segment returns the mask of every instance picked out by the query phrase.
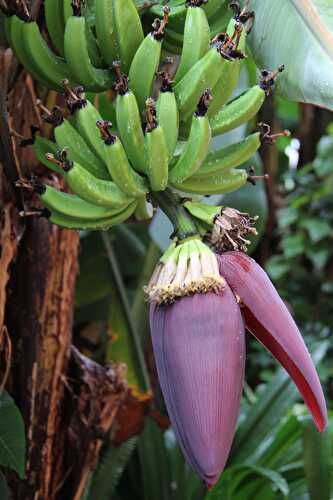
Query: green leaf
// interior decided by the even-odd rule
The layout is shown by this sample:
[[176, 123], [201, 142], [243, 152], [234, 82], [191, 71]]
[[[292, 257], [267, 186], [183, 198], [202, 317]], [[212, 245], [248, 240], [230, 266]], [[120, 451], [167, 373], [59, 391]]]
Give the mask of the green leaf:
[[254, 473], [257, 475], [269, 480], [275, 486], [277, 491], [280, 491], [283, 495], [285, 497], [288, 495], [289, 491], [288, 485], [284, 478], [278, 473], [272, 470], [263, 467], [255, 466], [247, 466], [248, 470], [249, 470], [249, 474]]
[[333, 27], [332, 4], [331, 0], [281, 0], [277, 1], [257, 0], [252, 0], [251, 7], [255, 12], [256, 16], [253, 30], [249, 38], [252, 51], [257, 64], [261, 68], [273, 69], [284, 63], [286, 69], [278, 78], [278, 90], [281, 96], [292, 101], [309, 102], [333, 110]]
[[330, 225], [327, 221], [316, 218], [310, 218], [302, 221], [301, 226], [306, 229], [309, 234], [310, 238], [313, 243], [316, 243], [328, 236], [333, 232]]
[[170, 476], [170, 471], [167, 466], [167, 451], [164, 440], [163, 432], [153, 420], [146, 417], [144, 431], [140, 436], [138, 442], [138, 451], [140, 462], [144, 494], [143, 496], [145, 500], [169, 500], [170, 496], [170, 487], [171, 483]]
[[123, 443], [119, 448], [109, 446], [102, 458], [93, 476], [89, 491], [88, 500], [108, 500], [112, 497], [113, 499], [113, 493], [130, 458], [137, 442], [137, 438], [135, 437]]
[[19, 474], [20, 478], [24, 478], [25, 462], [25, 436], [23, 419], [17, 407], [12, 399], [7, 392], [3, 391], [0, 396], [0, 465], [6, 466], [14, 470]]
[[303, 424], [304, 461], [305, 473], [311, 500], [330, 500], [331, 496], [331, 471], [330, 464], [332, 456], [332, 451], [331, 438], [329, 430], [323, 433], [318, 433], [310, 417], [304, 419]]
[[284, 229], [296, 222], [299, 216], [299, 211], [295, 208], [291, 207], [287, 207], [281, 209], [277, 211], [279, 227], [282, 229]]
[[271, 257], [267, 263], [266, 262], [265, 268], [266, 270], [273, 280], [277, 280], [284, 276], [290, 269], [290, 265], [283, 256], [276, 255], [276, 256]]
[[305, 248], [305, 246], [304, 235], [300, 233], [301, 234], [295, 234], [291, 236], [287, 237], [282, 240], [281, 245], [285, 257], [290, 258], [295, 257], [303, 253]]
[[252, 465], [230, 467], [223, 475], [217, 486], [213, 488], [210, 492], [206, 494], [205, 500], [219, 500], [224, 499], [229, 500], [245, 500], [255, 498], [260, 489], [268, 483], [275, 493], [279, 492], [282, 493], [283, 497], [287, 497], [289, 491], [288, 484], [281, 474], [268, 468]]

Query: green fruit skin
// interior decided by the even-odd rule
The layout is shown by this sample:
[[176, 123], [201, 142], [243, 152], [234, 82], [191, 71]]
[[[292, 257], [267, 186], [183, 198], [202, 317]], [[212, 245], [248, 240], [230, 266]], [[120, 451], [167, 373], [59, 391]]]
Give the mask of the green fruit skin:
[[161, 126], [158, 126], [150, 132], [147, 132], [145, 138], [145, 145], [148, 170], [148, 175], [152, 191], [162, 191], [167, 187], [168, 181], [168, 152], [163, 130]]
[[223, 70], [224, 65], [228, 62], [219, 54], [215, 47], [212, 47], [186, 74], [175, 87], [175, 92], [177, 99], [180, 117], [181, 121], [185, 122], [195, 110], [202, 94], [207, 89], [212, 89], [217, 82]]
[[133, 199], [121, 191], [117, 185], [111, 181], [100, 180], [96, 178], [77, 163], [74, 163], [71, 169], [64, 174], [69, 187], [74, 193], [86, 201], [98, 205], [114, 208], [121, 208], [125, 205], [129, 204]]
[[223, 107], [222, 108], [215, 117], [210, 120], [213, 136], [219, 135], [227, 132], [247, 122], [257, 114], [264, 102], [266, 95], [264, 90], [257, 85], [256, 85]]
[[136, 97], [140, 111], [144, 110], [146, 99], [152, 95], [153, 82], [159, 65], [161, 52], [161, 41], [155, 39], [152, 34], [148, 34], [139, 47], [132, 61], [129, 72], [129, 83], [132, 91]]
[[248, 175], [245, 170], [240, 170], [232, 169], [225, 173], [225, 174], [208, 177], [203, 179], [201, 178], [193, 178], [188, 179], [182, 183], [177, 184], [175, 183], [171, 183], [172, 187], [183, 192], [201, 195], [221, 194], [233, 191], [238, 189], [245, 185], [247, 181]]
[[144, 139], [139, 111], [136, 99], [133, 93], [130, 91], [124, 95], [117, 95], [116, 106], [117, 125], [120, 136], [128, 157], [132, 165], [138, 172], [145, 173], [147, 169], [146, 163]]
[[261, 145], [260, 136], [259, 132], [250, 135], [238, 143], [230, 145], [208, 154], [204, 162], [194, 176], [196, 178], [202, 178], [213, 175], [221, 174], [230, 169], [237, 167], [249, 159], [258, 150]]
[[79, 218], [72, 218], [66, 217], [56, 212], [52, 212], [49, 218], [50, 222], [59, 226], [62, 227], [75, 230], [106, 230], [113, 226], [121, 223], [125, 221], [134, 213], [136, 206], [136, 202], [133, 202], [126, 208], [109, 218], [101, 219], [93, 221]]
[[206, 15], [203, 9], [199, 7], [188, 7], [185, 25], [183, 41], [184, 40], [180, 62], [178, 69], [174, 78], [175, 82], [179, 82], [199, 59], [200, 60], [209, 49], [210, 39], [210, 30]]
[[157, 120], [159, 124], [162, 128], [164, 133], [165, 138], [169, 156], [169, 162], [172, 158], [177, 145], [179, 126], [179, 116], [177, 104], [175, 96], [172, 91], [167, 91], [162, 93], [161, 91], [156, 103], [156, 108]]
[[[109, 218], [119, 213], [119, 208], [109, 208], [96, 205], [89, 203], [77, 196], [63, 192], [51, 186], [45, 186], [45, 191], [40, 196], [40, 198], [48, 209], [52, 211], [55, 211], [64, 216], [67, 217], [84, 219], [94, 221], [101, 219]], [[126, 209], [126, 206], [122, 207]]]
[[171, 170], [170, 175], [170, 182], [176, 184], [181, 183], [194, 174], [199, 170], [207, 154], [209, 145], [211, 138], [211, 132], [208, 117], [206, 116], [198, 116], [194, 115], [192, 121], [190, 136], [183, 152], [178, 160]]

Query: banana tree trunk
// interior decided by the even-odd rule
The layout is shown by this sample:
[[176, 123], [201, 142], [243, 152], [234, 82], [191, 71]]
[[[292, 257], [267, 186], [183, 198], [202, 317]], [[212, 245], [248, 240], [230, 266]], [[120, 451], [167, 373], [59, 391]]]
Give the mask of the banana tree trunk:
[[[25, 479], [21, 480], [12, 472], [7, 477], [15, 500], [77, 500], [81, 498], [98, 458], [99, 452], [126, 392], [125, 374], [123, 365], [112, 365], [104, 368], [84, 357], [72, 345], [72, 333], [75, 281], [78, 270], [79, 237], [77, 232], [61, 229], [52, 225], [45, 219], [32, 217], [23, 219], [18, 214], [25, 204], [22, 195], [15, 187], [15, 179], [32, 171], [32, 157], [25, 151], [16, 150], [10, 131], [12, 127], [20, 132], [24, 105], [20, 106], [17, 99], [6, 99], [3, 85], [0, 89], [0, 204], [2, 208], [2, 222], [0, 232], [0, 327], [1, 381], [9, 389], [24, 418], [27, 442]], [[18, 93], [27, 91], [20, 78]], [[0, 58], [0, 75], [3, 68], [4, 58]], [[33, 103], [28, 100], [26, 106], [33, 110]], [[39, 202], [31, 198], [29, 204]], [[15, 88], [10, 92], [15, 94]]]

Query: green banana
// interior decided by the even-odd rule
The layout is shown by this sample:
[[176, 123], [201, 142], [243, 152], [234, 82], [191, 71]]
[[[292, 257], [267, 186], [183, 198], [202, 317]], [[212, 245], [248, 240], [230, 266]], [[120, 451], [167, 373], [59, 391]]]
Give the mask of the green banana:
[[153, 217], [154, 211], [153, 207], [151, 203], [147, 201], [145, 196], [144, 196], [140, 198], [139, 197], [136, 209], [134, 214], [136, 219], [139, 221], [149, 220]]
[[228, 5], [228, 2], [225, 2], [224, 4], [220, 6], [213, 19], [209, 19], [209, 21], [211, 36], [214, 37], [220, 33], [226, 31], [227, 27], [232, 16], [231, 12]]
[[93, 31], [93, 27], [86, 22], [86, 40], [88, 53], [91, 63], [95, 68], [100, 69], [106, 68], [106, 64], [102, 57], [99, 45]]
[[197, 0], [191, 0], [187, 8], [187, 12], [184, 31], [182, 52], [179, 66], [174, 79], [176, 83], [179, 82], [192, 67], [209, 49], [210, 41], [210, 30], [207, 18], [205, 12], [200, 6], [202, 2]]
[[110, 133], [108, 129], [112, 126], [112, 122], [101, 121], [96, 124], [100, 130], [101, 136], [106, 146], [107, 167], [111, 176], [114, 181], [123, 192], [133, 197], [141, 197], [147, 193], [147, 187], [143, 178], [133, 170], [127, 158], [125, 151], [121, 142], [117, 136]]
[[157, 121], [163, 130], [169, 155], [169, 161], [171, 160], [175, 151], [178, 139], [179, 125], [179, 117], [177, 104], [174, 92], [173, 93], [172, 84], [168, 72], [161, 73], [163, 79], [156, 105], [156, 113]]
[[48, 219], [54, 224], [64, 228], [78, 230], [106, 230], [113, 226], [121, 223], [126, 221], [134, 212], [136, 207], [136, 202], [133, 202], [124, 209], [123, 209], [112, 216], [102, 219], [93, 220], [82, 218], [72, 218], [65, 216], [59, 212], [53, 211], [47, 214]]
[[120, 190], [118, 186], [114, 182], [98, 179], [91, 174], [78, 163], [72, 162], [67, 159], [66, 151], [61, 151], [55, 155], [47, 154], [47, 159], [57, 165], [64, 170], [64, 175], [70, 189], [81, 198], [90, 203], [111, 208], [121, 208], [125, 205], [129, 204], [133, 199]]
[[101, 161], [106, 165], [106, 155], [105, 146], [100, 136], [99, 130], [96, 125], [102, 118], [100, 114], [93, 104], [89, 101], [83, 100], [84, 105], [75, 111], [73, 116], [74, 122], [73, 121], [74, 126], [85, 141], [88, 146]]
[[96, 221], [100, 219], [110, 218], [118, 214], [120, 210], [124, 210], [129, 204], [124, 206], [122, 209], [116, 208], [109, 208], [89, 203], [77, 196], [63, 192], [51, 186], [38, 184], [33, 189], [38, 193], [41, 200], [50, 211], [56, 211], [60, 216], [60, 214], [66, 217], [84, 219], [88, 221]]
[[[215, 116], [224, 104], [229, 100], [237, 85], [239, 78], [241, 66], [241, 62], [239, 58], [232, 61], [228, 61], [224, 66], [223, 70], [219, 79], [212, 90], [212, 94], [213, 100], [208, 112], [208, 116], [211, 117]], [[242, 30], [238, 39], [234, 40], [234, 37], [238, 37], [238, 24], [233, 18], [229, 24], [227, 29], [227, 33], [231, 38], [232, 41], [235, 45], [235, 49], [237, 49], [244, 52], [246, 45], [246, 29]]]
[[245, 123], [255, 116], [263, 104], [266, 96], [269, 94], [274, 84], [277, 75], [284, 70], [284, 66], [280, 66], [277, 70], [272, 72], [262, 71], [262, 76], [259, 83], [248, 90], [223, 107], [214, 118], [210, 120], [213, 136], [219, 135], [227, 132]]
[[148, 99], [146, 103], [146, 109], [147, 123], [145, 139], [145, 147], [147, 163], [147, 171], [152, 191], [161, 191], [165, 189], [168, 183], [168, 151], [166, 141], [162, 127], [158, 123], [156, 119], [156, 112], [155, 103], [152, 99]]
[[55, 55], [49, 48], [46, 43], [41, 34], [37, 23], [33, 21], [34, 22], [28, 22], [23, 24], [21, 29], [22, 39], [29, 62], [27, 68], [29, 72], [31, 66], [34, 72], [42, 76], [43, 81], [50, 81], [50, 87], [56, 90], [61, 90], [61, 82], [65, 79], [72, 80], [72, 75], [70, 70], [64, 59]]
[[111, 66], [114, 60], [121, 60], [122, 70], [126, 73], [128, 72], [131, 62], [136, 52], [144, 37], [141, 22], [136, 8], [132, 0], [96, 0], [95, 13], [96, 11], [96, 33], [104, 60]]
[[55, 138], [59, 149], [68, 149], [68, 156], [69, 160], [77, 162], [94, 176], [100, 179], [111, 180], [105, 164], [94, 153], [77, 130], [72, 126], [68, 120], [64, 119], [62, 123], [54, 129]]
[[182, 42], [183, 44], [182, 38], [180, 44], [177, 40], [176, 42], [173, 40], [174, 34], [171, 30], [166, 30], [165, 33], [165, 37], [163, 41], [162, 54], [162, 58], [164, 53], [170, 54], [175, 55], [173, 54], [181, 55], [182, 51]]
[[128, 81], [126, 75], [121, 75], [119, 66], [117, 66], [118, 76], [117, 83], [115, 88], [118, 93], [116, 101], [116, 108], [117, 126], [120, 136], [128, 157], [134, 169], [145, 174], [146, 170], [145, 147], [144, 142], [144, 136], [141, 123], [138, 105], [134, 94], [128, 88]]
[[[173, 6], [170, 10], [168, 21], [168, 24], [171, 29], [179, 33], [183, 33], [186, 16], [187, 11], [186, 10], [185, 3], [184, 2], [180, 5]], [[149, 10], [149, 14], [152, 20], [158, 17], [162, 19], [165, 13], [163, 5], [153, 5]]]
[[213, 175], [219, 175], [232, 168], [236, 168], [254, 155], [261, 145], [260, 137], [260, 133], [255, 133], [250, 135], [243, 140], [235, 144], [232, 144], [212, 152], [207, 155], [205, 160], [202, 164], [200, 168], [195, 174], [193, 178], [201, 178]]
[[212, 89], [219, 79], [226, 65], [235, 58], [244, 57], [237, 50], [235, 54], [233, 48], [228, 45], [229, 40], [225, 41], [225, 35], [221, 35], [221, 38], [215, 39], [212, 46], [208, 51], [186, 74], [175, 87], [175, 93], [177, 98], [180, 117], [183, 122], [186, 122], [195, 109], [200, 98], [205, 89]]
[[[187, 9], [186, 2], [182, 1], [176, 2], [169, 1], [168, 4], [170, 8], [169, 25], [172, 30], [180, 34], [183, 34], [186, 21]], [[208, 2], [203, 2], [199, 0], [196, 2], [198, 5], [202, 5], [202, 9], [204, 10], [207, 17], [210, 22], [214, 20], [222, 7], [225, 9], [227, 5], [226, 0], [208, 0]], [[152, 20], [157, 17], [163, 18], [163, 6], [159, 5], [154, 5], [149, 9], [148, 14]], [[219, 33], [221, 30], [220, 26]]]
[[63, 0], [45, 0], [44, 4], [45, 16], [46, 23], [49, 35], [52, 42], [55, 47], [61, 56], [64, 56], [64, 19], [63, 4]]
[[32, 146], [34, 152], [38, 161], [49, 169], [63, 176], [63, 170], [58, 166], [52, 162], [51, 162], [46, 159], [46, 153], [51, 153], [55, 155], [58, 149], [55, 143], [38, 135], [35, 138], [34, 144]]
[[214, 20], [215, 20], [216, 16], [222, 7], [224, 7], [224, 9], [228, 8], [228, 1], [226, 0], [209, 0], [205, 3], [204, 1], [202, 7], [209, 21]]
[[248, 179], [248, 173], [244, 170], [232, 169], [224, 173], [202, 178], [192, 177], [181, 183], [173, 183], [172, 186], [178, 190], [183, 192], [201, 195], [205, 195], [222, 194], [236, 190], [245, 185]]
[[64, 45], [66, 58], [75, 80], [84, 86], [85, 90], [89, 90], [99, 92], [110, 88], [114, 81], [112, 77], [112, 73], [108, 70], [99, 69], [94, 67], [89, 56], [88, 46], [86, 36], [87, 32], [86, 21], [84, 17], [72, 16], [67, 20], [65, 32]]
[[209, 122], [207, 115], [208, 104], [211, 97], [209, 92], [207, 90], [201, 98], [195, 114], [193, 115], [191, 129], [189, 138], [182, 153], [172, 168], [169, 176], [170, 182], [173, 186], [181, 183], [190, 177], [199, 169], [207, 154], [209, 145], [211, 138], [211, 132]]
[[73, 14], [72, 0], [63, 0], [63, 14], [64, 28], [66, 25], [66, 23], [69, 17], [71, 17]]
[[164, 30], [168, 21], [168, 15], [169, 9], [164, 6], [164, 12], [165, 12], [163, 21], [156, 20], [153, 26], [154, 30], [145, 37], [136, 52], [132, 61], [128, 75], [131, 88], [136, 97], [140, 111], [144, 109], [146, 100], [152, 95], [153, 82], [157, 71], [160, 59], [162, 42], [164, 34]]

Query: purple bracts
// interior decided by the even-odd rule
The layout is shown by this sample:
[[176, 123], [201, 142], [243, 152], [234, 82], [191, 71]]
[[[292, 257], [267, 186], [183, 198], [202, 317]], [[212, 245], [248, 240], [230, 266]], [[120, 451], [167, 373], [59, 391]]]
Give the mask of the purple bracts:
[[158, 305], [154, 302], [150, 306], [150, 321], [155, 358], [160, 382], [169, 415], [180, 446], [192, 467], [209, 486], [215, 484], [227, 460], [233, 438], [238, 416], [244, 376], [245, 358], [245, 349], [244, 326], [240, 310], [231, 289], [227, 286], [219, 293], [196, 294], [184, 297], [169, 305]]
[[265, 272], [252, 258], [241, 252], [232, 251], [224, 253], [218, 256], [221, 275], [226, 279], [232, 290], [239, 298], [242, 304], [242, 310], [246, 327], [273, 355], [287, 371], [297, 386], [314, 419], [318, 430], [323, 432], [327, 423], [327, 413], [325, 401], [319, 378], [303, 339], [291, 315]]

